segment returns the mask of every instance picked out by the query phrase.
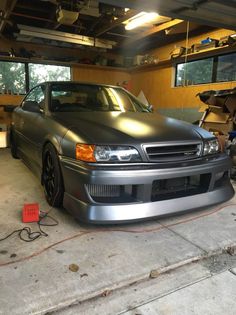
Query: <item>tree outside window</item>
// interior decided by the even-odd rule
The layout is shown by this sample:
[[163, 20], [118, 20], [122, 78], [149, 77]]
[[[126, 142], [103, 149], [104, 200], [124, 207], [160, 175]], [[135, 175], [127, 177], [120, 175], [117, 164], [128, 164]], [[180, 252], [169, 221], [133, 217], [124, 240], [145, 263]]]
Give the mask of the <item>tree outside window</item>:
[[34, 87], [36, 85], [46, 81], [67, 81], [71, 80], [71, 76], [70, 67], [64, 66], [50, 65], [40, 64], [36, 64], [30, 63], [29, 66], [29, 80], [30, 88]]
[[0, 61], [0, 92], [2, 93], [15, 94], [25, 94], [26, 92], [25, 75], [25, 64], [23, 63], [12, 62]]
[[212, 82], [213, 64], [213, 58], [206, 58], [208, 59], [204, 59], [186, 63], [179, 64], [177, 65], [177, 69], [176, 86], [182, 86], [199, 84], [208, 83]]

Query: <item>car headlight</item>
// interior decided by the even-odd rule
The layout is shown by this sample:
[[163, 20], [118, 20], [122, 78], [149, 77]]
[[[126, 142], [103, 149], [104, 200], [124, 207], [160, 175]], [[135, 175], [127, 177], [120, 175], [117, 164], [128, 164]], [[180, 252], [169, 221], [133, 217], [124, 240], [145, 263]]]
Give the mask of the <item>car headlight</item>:
[[207, 140], [204, 142], [204, 146], [203, 155], [207, 155], [214, 154], [218, 153], [220, 150], [220, 146], [218, 141], [216, 138], [211, 140]]
[[140, 156], [138, 152], [135, 148], [128, 146], [99, 145], [77, 144], [76, 147], [76, 158], [83, 161], [90, 162], [107, 162], [111, 163], [128, 162], [140, 162], [141, 160]]

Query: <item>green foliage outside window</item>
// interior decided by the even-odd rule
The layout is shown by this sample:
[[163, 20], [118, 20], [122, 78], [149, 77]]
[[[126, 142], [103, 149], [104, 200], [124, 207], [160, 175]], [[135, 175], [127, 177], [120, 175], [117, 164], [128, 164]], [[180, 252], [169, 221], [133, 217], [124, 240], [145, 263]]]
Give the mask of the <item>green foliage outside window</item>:
[[[0, 61], [0, 93], [15, 94], [24, 94], [30, 89], [36, 85], [45, 81], [67, 81], [71, 80], [70, 67], [66, 66], [51, 65], [43, 64], [26, 63], [14, 62]], [[29, 76], [27, 81], [26, 78], [27, 72]], [[30, 82], [28, 87], [26, 82]]]
[[208, 83], [221, 82], [227, 82], [236, 80], [236, 53], [231, 53], [225, 55], [217, 56], [189, 62], [177, 64], [176, 71], [175, 86], [184, 86], [200, 84]]
[[19, 94], [25, 94], [26, 92], [25, 75], [25, 64], [23, 63], [11, 62], [0, 61], [0, 93]]
[[29, 80], [30, 88], [31, 88], [40, 83], [47, 81], [69, 81], [71, 78], [70, 71], [70, 67], [53, 65], [37, 64], [30, 63], [29, 66]]
[[178, 64], [177, 69], [177, 86], [186, 85], [190, 85], [206, 83], [210, 83], [212, 79], [213, 63], [213, 58], [207, 58], [209, 59], [205, 59], [197, 61], [190, 62], [183, 64]]

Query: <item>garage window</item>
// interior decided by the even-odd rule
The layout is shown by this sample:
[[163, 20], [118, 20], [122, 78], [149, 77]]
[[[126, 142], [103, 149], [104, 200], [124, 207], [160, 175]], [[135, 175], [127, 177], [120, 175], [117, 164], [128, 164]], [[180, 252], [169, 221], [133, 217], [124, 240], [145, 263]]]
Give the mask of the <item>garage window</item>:
[[236, 53], [233, 53], [235, 54], [232, 54], [221, 56], [218, 57], [217, 78], [216, 79], [217, 82], [228, 81], [236, 81]]
[[29, 87], [31, 88], [38, 84], [43, 82], [46, 81], [67, 81], [71, 80], [71, 74], [70, 67], [64, 66], [53, 65], [37, 64], [29, 63]]
[[183, 86], [200, 84], [220, 82], [225, 82], [232, 81], [236, 80], [236, 53], [231, 53], [231, 54], [216, 56], [209, 58], [202, 59], [185, 63], [180, 63], [176, 65], [175, 86]]
[[14, 62], [0, 61], [0, 93], [17, 94], [25, 94], [26, 90], [26, 78], [25, 73], [26, 73], [25, 69], [26, 65], [23, 63]]

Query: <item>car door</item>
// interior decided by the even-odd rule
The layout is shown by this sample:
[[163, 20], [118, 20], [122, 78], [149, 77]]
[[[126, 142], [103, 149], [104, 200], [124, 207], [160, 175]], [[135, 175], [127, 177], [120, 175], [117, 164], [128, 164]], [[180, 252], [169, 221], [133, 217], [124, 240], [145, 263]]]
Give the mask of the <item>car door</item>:
[[38, 122], [44, 120], [45, 95], [45, 85], [39, 85], [32, 89], [26, 97], [23, 102], [21, 107], [21, 111], [18, 120], [18, 124], [17, 128], [19, 132], [20, 139], [19, 140], [19, 148], [24, 159], [28, 164], [34, 168], [34, 164], [38, 164], [37, 158], [38, 154], [38, 143], [37, 139], [40, 137], [41, 129]]

